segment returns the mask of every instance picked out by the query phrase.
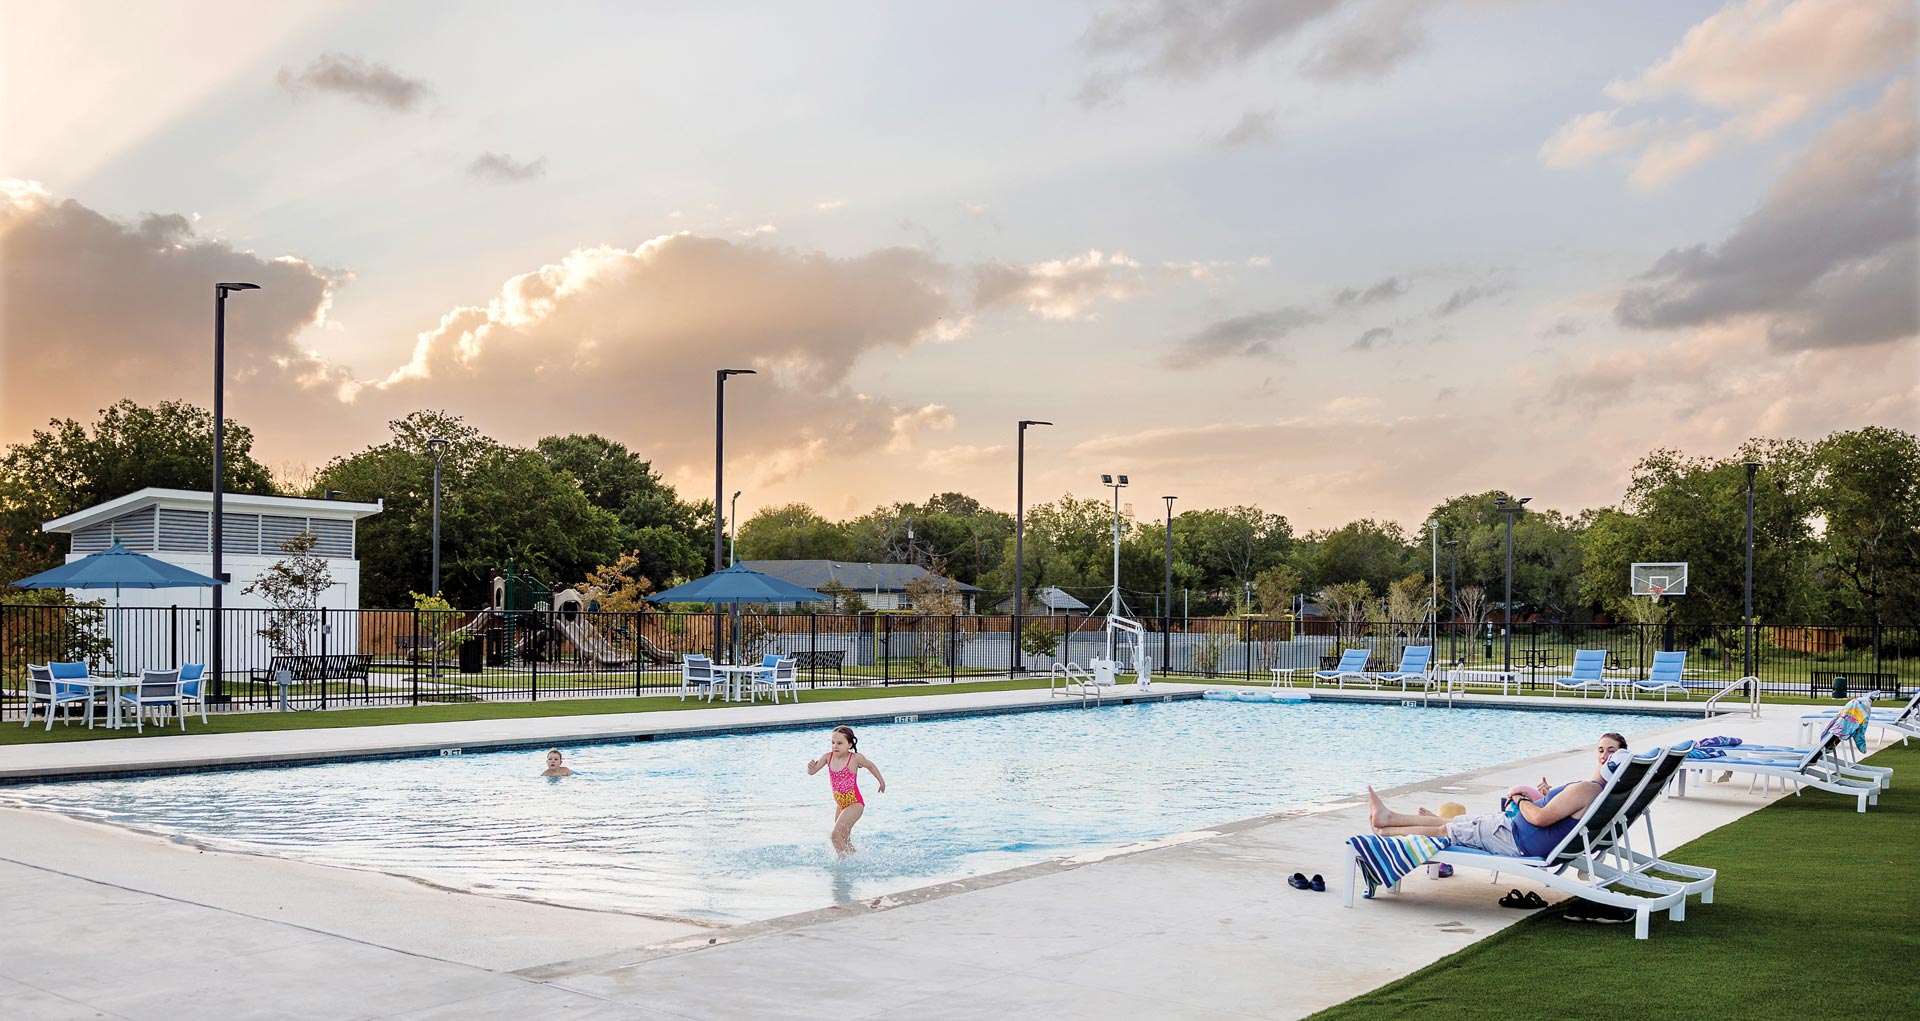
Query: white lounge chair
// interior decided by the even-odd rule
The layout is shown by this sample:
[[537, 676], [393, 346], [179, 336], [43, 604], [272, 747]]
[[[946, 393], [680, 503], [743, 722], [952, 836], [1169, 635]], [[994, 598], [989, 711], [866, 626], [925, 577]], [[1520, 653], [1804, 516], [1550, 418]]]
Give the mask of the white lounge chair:
[[87, 726], [92, 727], [92, 691], [86, 687], [59, 683], [48, 666], [40, 664], [28, 664], [29, 680], [26, 710], [23, 716], [23, 727], [30, 725], [35, 704], [46, 706], [46, 730], [50, 731], [56, 708], [67, 706], [67, 722], [71, 723], [72, 707], [77, 704], [88, 705]]
[[[1892, 731], [1900, 736], [1903, 745], [1907, 737], [1920, 737], [1920, 690], [1916, 692], [1904, 706], [1872, 710], [1869, 714], [1868, 727], [1881, 729], [1883, 733]], [[1800, 716], [1801, 739], [1808, 742], [1840, 712], [1836, 709]]]
[[[1687, 892], [1686, 885], [1646, 875], [1618, 848], [1622, 837], [1637, 817], [1628, 814], [1642, 788], [1652, 779], [1655, 765], [1667, 754], [1663, 749], [1656, 749], [1634, 756], [1616, 770], [1570, 832], [1548, 853], [1539, 857], [1509, 856], [1455, 845], [1438, 852], [1433, 861], [1519, 875], [1586, 900], [1629, 909], [1635, 912], [1635, 938], [1647, 939], [1651, 912], [1666, 910], [1673, 921], [1684, 920]], [[1345, 903], [1351, 908], [1361, 865], [1357, 854], [1350, 854]], [[1570, 870], [1585, 876], [1584, 880], [1568, 874]]]
[[679, 699], [683, 700], [690, 694], [704, 693], [705, 700], [710, 702], [716, 690], [724, 690], [726, 682], [724, 675], [714, 669], [710, 657], [698, 654], [685, 654], [683, 658], [681, 684], [679, 690]]
[[1687, 698], [1687, 690], [1682, 682], [1682, 677], [1687, 653], [1683, 651], [1656, 651], [1647, 680], [1633, 680], [1632, 689], [1636, 692], [1660, 692], [1664, 701], [1669, 691], [1677, 691]]
[[1378, 674], [1374, 676], [1381, 683], [1401, 683], [1403, 691], [1416, 682], [1425, 688], [1431, 685], [1433, 676], [1429, 673], [1433, 648], [1429, 646], [1408, 646], [1404, 648], [1400, 663], [1395, 670]]
[[779, 657], [768, 657], [774, 660], [773, 665], [756, 672], [751, 676], [749, 692], [750, 701], [758, 692], [766, 691], [777, 705], [782, 691], [790, 692], [795, 703], [799, 702], [797, 684], [797, 658]]
[[1649, 778], [1630, 801], [1623, 819], [1643, 821], [1646, 837], [1644, 850], [1633, 846], [1630, 827], [1622, 829], [1618, 846], [1620, 853], [1637, 872], [1655, 873], [1654, 878], [1668, 880], [1682, 886], [1688, 896], [1699, 895], [1703, 903], [1712, 903], [1717, 871], [1709, 868], [1660, 859], [1652, 824], [1651, 807], [1672, 779], [1686, 763], [1695, 743], [1688, 741], [1668, 748], [1654, 767]]
[[1562, 691], [1579, 691], [1583, 698], [1588, 691], [1598, 690], [1604, 695], [1608, 689], [1604, 673], [1607, 650], [1582, 650], [1575, 651], [1569, 676], [1562, 678], [1552, 678], [1553, 693], [1556, 697]]
[[117, 695], [123, 712], [132, 710], [138, 733], [144, 733], [144, 719], [148, 711], [155, 711], [156, 723], [160, 722], [157, 710], [165, 708], [179, 718], [180, 728], [184, 733], [184, 715], [181, 697], [180, 671], [176, 669], [163, 671], [143, 670], [138, 688], [131, 691], [122, 691]]
[[1371, 651], [1365, 648], [1351, 648], [1344, 651], [1335, 667], [1331, 670], [1314, 671], [1315, 684], [1324, 679], [1334, 681], [1338, 687], [1344, 687], [1344, 681], [1350, 678], [1370, 686], [1376, 686], [1373, 677], [1367, 673], [1365, 667]]
[[1847, 775], [1836, 755], [1836, 746], [1844, 739], [1835, 733], [1799, 758], [1770, 758], [1762, 755], [1688, 760], [1684, 770], [1676, 779], [1674, 797], [1685, 797], [1685, 773], [1722, 771], [1745, 774], [1770, 781], [1777, 779], [1855, 798], [1858, 812], [1864, 813], [1869, 804], [1876, 804], [1881, 786], [1877, 781]]

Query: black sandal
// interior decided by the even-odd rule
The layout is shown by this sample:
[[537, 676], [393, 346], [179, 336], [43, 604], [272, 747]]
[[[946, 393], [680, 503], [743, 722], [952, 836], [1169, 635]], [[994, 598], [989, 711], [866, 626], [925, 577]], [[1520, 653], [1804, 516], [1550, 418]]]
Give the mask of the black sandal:
[[1522, 899], [1522, 906], [1527, 909], [1538, 909], [1547, 907], [1550, 905], [1534, 891], [1528, 891]]
[[1309, 889], [1310, 885], [1307, 879], [1302, 873], [1297, 872], [1289, 876], [1287, 881], [1289, 886], [1298, 889], [1304, 890]]

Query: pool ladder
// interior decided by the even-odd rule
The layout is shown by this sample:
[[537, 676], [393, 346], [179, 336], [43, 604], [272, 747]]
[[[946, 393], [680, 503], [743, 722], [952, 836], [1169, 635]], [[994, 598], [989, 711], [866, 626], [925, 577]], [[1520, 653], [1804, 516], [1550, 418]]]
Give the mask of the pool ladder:
[[[1085, 705], [1090, 699], [1097, 702], [1102, 698], [1101, 686], [1097, 684], [1094, 674], [1072, 662], [1054, 663], [1049, 676], [1049, 697], [1059, 694], [1070, 696], [1078, 694]], [[1077, 683], [1079, 691], [1073, 690]]]

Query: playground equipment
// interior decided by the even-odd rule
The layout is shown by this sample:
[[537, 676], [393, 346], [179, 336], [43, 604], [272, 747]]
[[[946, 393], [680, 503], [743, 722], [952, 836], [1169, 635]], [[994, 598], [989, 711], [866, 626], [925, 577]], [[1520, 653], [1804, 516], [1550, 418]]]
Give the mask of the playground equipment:
[[[562, 646], [571, 646], [582, 660], [604, 669], [632, 666], [637, 655], [654, 664], [673, 664], [677, 658], [626, 626], [603, 628], [591, 616], [598, 608], [572, 587], [557, 591], [530, 574], [517, 572], [510, 559], [503, 574], [496, 574], [491, 582], [489, 604], [463, 627], [449, 634], [460, 637], [477, 636], [484, 642], [486, 662], [499, 667], [552, 659]], [[619, 621], [619, 615], [606, 615], [604, 621]]]

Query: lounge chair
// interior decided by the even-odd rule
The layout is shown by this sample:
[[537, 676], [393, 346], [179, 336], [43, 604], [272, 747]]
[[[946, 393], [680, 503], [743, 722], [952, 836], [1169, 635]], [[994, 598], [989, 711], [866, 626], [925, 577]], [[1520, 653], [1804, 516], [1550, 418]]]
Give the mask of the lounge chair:
[[706, 701], [711, 701], [716, 690], [724, 690], [727, 683], [725, 675], [715, 670], [709, 657], [697, 654], [685, 654], [682, 660], [682, 679], [679, 691], [680, 701], [689, 695], [704, 692]]
[[1687, 653], [1683, 651], [1656, 651], [1647, 679], [1632, 681], [1633, 691], [1660, 692], [1664, 701], [1669, 691], [1678, 691], [1687, 698], [1687, 690], [1682, 682], [1682, 675]]
[[1746, 774], [1769, 781], [1777, 779], [1855, 798], [1858, 812], [1864, 813], [1869, 804], [1877, 804], [1880, 785], [1877, 781], [1847, 775], [1842, 762], [1837, 757], [1837, 746], [1844, 738], [1835, 733], [1799, 758], [1771, 758], [1764, 755], [1742, 756], [1689, 760], [1676, 780], [1674, 797], [1685, 796], [1685, 773], [1721, 771]]
[[[1869, 713], [1868, 726], [1886, 731], [1893, 731], [1901, 737], [1903, 745], [1907, 737], [1920, 737], [1920, 690], [1916, 692], [1904, 706], [1873, 710]], [[1800, 723], [1803, 741], [1811, 741], [1814, 734], [1825, 727], [1840, 711], [1836, 709], [1800, 716]]]
[[1402, 659], [1395, 670], [1374, 675], [1377, 681], [1385, 683], [1397, 682], [1402, 684], [1403, 691], [1416, 682], [1425, 688], [1431, 685], [1432, 677], [1429, 672], [1433, 650], [1431, 646], [1408, 646], [1403, 649]]
[[1564, 678], [1552, 678], [1553, 693], [1556, 697], [1560, 691], [1580, 691], [1583, 698], [1588, 691], [1597, 690], [1604, 695], [1608, 689], [1604, 674], [1607, 652], [1603, 650], [1576, 650], [1570, 674]]
[[179, 718], [181, 732], [185, 732], [183, 707], [181, 696], [180, 670], [176, 669], [163, 671], [143, 670], [139, 687], [130, 691], [123, 690], [117, 695], [123, 711], [132, 710], [138, 733], [144, 733], [144, 716], [150, 710], [156, 710], [156, 722], [159, 722], [157, 710], [166, 708]]
[[205, 664], [185, 664], [180, 669], [179, 677], [181, 681], [180, 694], [183, 710], [187, 702], [197, 703], [203, 724], [208, 722], [206, 714], [206, 701], [202, 690], [205, 668]]
[[28, 664], [29, 681], [26, 710], [23, 716], [23, 727], [30, 725], [34, 705], [41, 704], [46, 706], [46, 730], [51, 731], [55, 708], [67, 706], [67, 717], [70, 724], [73, 705], [84, 703], [88, 705], [87, 726], [92, 727], [92, 692], [88, 687], [58, 683], [48, 665]]
[[1314, 672], [1315, 683], [1321, 680], [1330, 680], [1336, 682], [1337, 686], [1344, 687], [1345, 679], [1351, 678], [1375, 687], [1374, 678], [1366, 672], [1365, 667], [1371, 651], [1365, 648], [1351, 648], [1344, 651], [1335, 667], [1331, 670], [1320, 670]]
[[[1580, 898], [1635, 911], [1635, 939], [1647, 939], [1651, 912], [1666, 910], [1673, 921], [1684, 920], [1687, 888], [1681, 883], [1649, 876], [1626, 857], [1618, 843], [1637, 818], [1628, 811], [1637, 804], [1643, 813], [1647, 804], [1637, 801], [1641, 790], [1653, 777], [1655, 767], [1667, 753], [1658, 748], [1638, 754], [1613, 771], [1605, 786], [1559, 845], [1540, 857], [1502, 855], [1457, 845], [1439, 851], [1430, 861], [1519, 875]], [[1345, 903], [1351, 908], [1361, 865], [1357, 854], [1350, 854]], [[1583, 880], [1567, 873], [1571, 870], [1587, 877]]]
[[772, 665], [754, 673], [751, 677], [749, 688], [750, 701], [760, 691], [766, 691], [777, 705], [780, 700], [780, 693], [784, 691], [791, 692], [794, 702], [798, 703], [797, 674], [797, 658], [768, 657], [774, 661]]
[[1646, 837], [1645, 851], [1633, 846], [1630, 829], [1621, 830], [1618, 851], [1635, 871], [1681, 885], [1689, 896], [1699, 895], [1703, 903], [1712, 903], [1717, 870], [1660, 859], [1652, 824], [1651, 807], [1669, 783], [1686, 763], [1695, 743], [1688, 741], [1668, 748], [1653, 769], [1652, 774], [1630, 801], [1623, 818], [1643, 820]]

